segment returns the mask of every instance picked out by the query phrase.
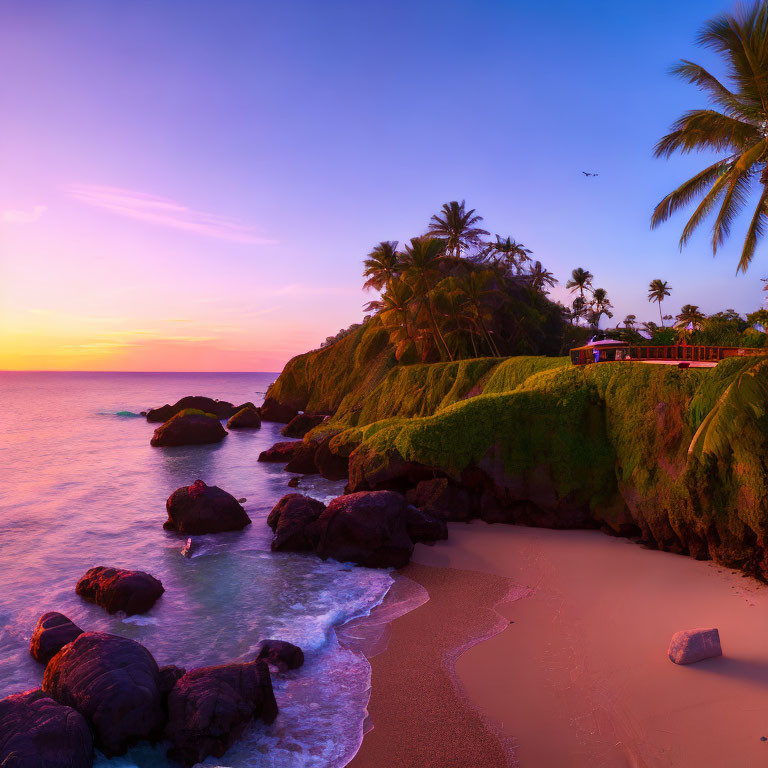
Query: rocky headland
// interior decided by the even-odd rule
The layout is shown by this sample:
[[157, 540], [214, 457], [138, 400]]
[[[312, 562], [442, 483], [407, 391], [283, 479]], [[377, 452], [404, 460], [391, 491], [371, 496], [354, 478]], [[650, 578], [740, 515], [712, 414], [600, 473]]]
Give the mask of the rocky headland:
[[300, 412], [331, 414], [287, 450], [295, 472], [318, 472], [334, 479], [346, 473], [349, 492], [392, 489], [405, 494], [410, 502], [450, 520], [479, 519], [556, 528], [596, 528], [637, 539], [648, 546], [719, 562], [765, 579], [768, 575], [768, 475], [763, 458], [768, 448], [768, 362], [758, 357], [728, 358], [712, 369], [681, 369], [672, 366], [614, 363], [573, 368], [567, 358], [538, 357], [486, 358], [427, 364], [399, 364], [382, 326], [375, 318], [330, 346], [292, 359], [266, 395], [272, 412]]

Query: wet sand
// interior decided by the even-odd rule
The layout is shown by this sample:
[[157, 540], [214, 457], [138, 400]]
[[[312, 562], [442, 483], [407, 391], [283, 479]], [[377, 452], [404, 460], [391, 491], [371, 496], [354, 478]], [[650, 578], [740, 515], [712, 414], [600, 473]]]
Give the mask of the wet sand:
[[456, 768], [502, 768], [510, 764], [509, 751], [499, 739], [498, 728], [487, 723], [456, 683], [452, 669], [455, 658], [468, 646], [502, 630], [509, 623], [494, 610], [495, 605], [508, 597], [511, 585], [508, 579], [491, 574], [425, 566], [413, 563], [400, 572], [429, 591], [429, 601], [391, 622], [385, 651], [370, 658], [372, 670], [372, 693], [368, 709], [373, 728], [365, 736], [360, 750], [349, 765], [355, 768], [420, 768], [426, 766], [450, 766]]
[[[558, 531], [477, 523], [451, 525], [450, 539], [433, 547], [418, 546], [406, 574], [429, 590], [430, 601], [392, 622], [388, 647], [371, 660], [373, 673], [370, 712], [374, 726], [351, 765], [356, 768], [518, 765], [522, 768], [720, 768], [768, 766], [768, 696], [768, 587], [717, 565], [650, 549], [593, 531]], [[685, 667], [672, 664], [665, 653], [675, 630], [718, 626], [725, 656]], [[467, 649], [464, 645], [479, 637], [487, 638]], [[512, 583], [519, 588], [504, 599]]]

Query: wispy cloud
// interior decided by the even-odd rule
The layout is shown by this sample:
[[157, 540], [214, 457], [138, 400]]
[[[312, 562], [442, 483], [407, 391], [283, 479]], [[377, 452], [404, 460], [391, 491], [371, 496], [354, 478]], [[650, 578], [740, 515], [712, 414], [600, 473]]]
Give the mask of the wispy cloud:
[[29, 210], [11, 209], [7, 209], [0, 212], [0, 221], [5, 223], [20, 224], [26, 224], [33, 223], [40, 219], [47, 209], [47, 207], [42, 205], [38, 205]]
[[68, 187], [70, 196], [82, 203], [133, 219], [145, 221], [168, 227], [219, 239], [249, 244], [275, 244], [274, 240], [263, 237], [256, 228], [222, 216], [192, 209], [178, 201], [141, 192], [108, 186], [79, 184]]

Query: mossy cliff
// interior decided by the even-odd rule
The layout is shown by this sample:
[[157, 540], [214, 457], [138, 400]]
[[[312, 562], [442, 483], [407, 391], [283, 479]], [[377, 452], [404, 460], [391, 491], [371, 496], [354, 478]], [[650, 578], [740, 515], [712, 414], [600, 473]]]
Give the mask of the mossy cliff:
[[686, 369], [645, 364], [620, 363], [574, 368], [563, 358], [522, 357], [404, 366], [393, 360], [373, 321], [329, 348], [293, 359], [269, 393], [301, 410], [328, 412], [332, 417], [304, 440], [324, 440], [327, 452], [349, 462], [350, 489], [395, 488], [406, 491], [431, 478], [444, 478], [454, 495], [461, 493], [475, 514], [489, 521], [509, 521], [557, 527], [596, 526], [619, 534], [637, 536], [652, 546], [716, 560], [768, 578], [766, 544], [768, 529], [768, 361], [757, 357], [727, 359], [713, 369]]
[[756, 358], [726, 360], [713, 370], [619, 363], [577, 369], [566, 367], [532, 375], [511, 391], [479, 396], [420, 419], [391, 419], [358, 432], [359, 443], [350, 456], [351, 488], [395, 487], [406, 488], [431, 474], [445, 477], [475, 491], [476, 514], [487, 519], [564, 527], [596, 525], [620, 534], [637, 535], [650, 545], [699, 557], [708, 557], [768, 578], [766, 539], [768, 528], [768, 361]]

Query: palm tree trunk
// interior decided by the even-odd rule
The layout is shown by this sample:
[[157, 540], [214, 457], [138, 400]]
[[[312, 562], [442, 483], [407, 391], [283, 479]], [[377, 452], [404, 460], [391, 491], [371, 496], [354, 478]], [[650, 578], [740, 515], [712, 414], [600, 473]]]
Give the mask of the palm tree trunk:
[[660, 320], [662, 328], [664, 328], [664, 324], [663, 319], [661, 308], [661, 300], [659, 300], [658, 303], [660, 316]]
[[426, 299], [428, 311], [430, 318], [435, 339], [439, 341], [447, 354], [450, 361], [453, 361], [453, 357], [449, 348], [437, 324], [432, 305], [430, 295], [431, 288], [426, 280], [425, 284], [427, 288]]

